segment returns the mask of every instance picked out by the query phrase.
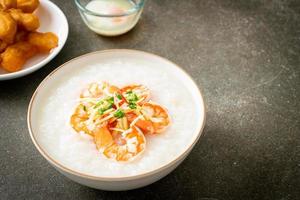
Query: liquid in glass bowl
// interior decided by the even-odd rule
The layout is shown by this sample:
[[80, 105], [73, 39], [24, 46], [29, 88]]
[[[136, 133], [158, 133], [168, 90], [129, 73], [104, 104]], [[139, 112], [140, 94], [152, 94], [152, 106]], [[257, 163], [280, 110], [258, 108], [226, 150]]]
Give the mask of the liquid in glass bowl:
[[120, 35], [129, 31], [135, 26], [139, 19], [142, 12], [145, 0], [74, 0], [77, 6], [80, 14], [83, 20], [88, 27], [93, 31], [101, 35], [108, 36], [115, 36]]

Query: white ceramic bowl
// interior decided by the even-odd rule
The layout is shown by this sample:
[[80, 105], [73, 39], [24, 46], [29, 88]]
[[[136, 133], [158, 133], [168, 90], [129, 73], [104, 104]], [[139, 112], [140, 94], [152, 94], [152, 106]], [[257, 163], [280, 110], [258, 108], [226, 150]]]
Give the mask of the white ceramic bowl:
[[68, 35], [68, 23], [66, 18], [64, 14], [55, 4], [48, 0], [40, 0], [40, 5], [34, 13], [39, 17], [40, 21], [40, 26], [38, 30], [40, 32], [53, 32], [57, 35], [59, 39], [59, 43], [57, 47], [51, 51], [51, 53], [43, 55], [37, 55], [27, 61], [20, 71], [15, 72], [11, 73], [4, 71], [0, 66], [0, 80], [7, 80], [16, 78], [24, 76], [33, 72], [37, 70], [45, 65], [50, 61], [60, 52], [64, 45], [67, 39]]
[[[72, 180], [79, 183], [93, 188], [116, 191], [133, 189], [145, 186], [154, 182], [165, 176], [177, 167], [185, 158], [190, 152], [198, 140], [202, 132], [205, 122], [205, 109], [203, 99], [197, 86], [187, 73], [184, 72], [180, 67], [164, 58], [145, 52], [133, 50], [119, 50], [109, 50], [90, 53], [76, 58], [66, 63], [59, 67], [46, 77], [38, 87], [33, 95], [29, 105], [27, 119], [30, 136], [34, 144], [44, 158], [63, 174]], [[195, 128], [196, 131], [190, 134], [191, 141], [178, 156], [168, 163], [161, 166], [151, 171], [132, 176], [118, 177], [108, 177], [92, 176], [72, 169], [60, 163], [60, 161], [53, 158], [41, 144], [37, 136], [39, 134], [37, 121], [37, 114], [39, 109], [41, 109], [42, 100], [47, 94], [48, 89], [55, 86], [55, 82], [65, 79], [66, 75], [76, 68], [81, 67], [81, 68], [92, 64], [113, 61], [121, 58], [127, 62], [138, 62], [142, 60], [150, 63], [151, 67], [165, 67], [184, 83], [187, 89], [192, 95], [195, 101], [199, 103], [194, 109], [196, 109], [198, 114], [191, 120], [195, 120], [199, 122]], [[101, 65], [99, 65], [99, 72], [101, 72]]]

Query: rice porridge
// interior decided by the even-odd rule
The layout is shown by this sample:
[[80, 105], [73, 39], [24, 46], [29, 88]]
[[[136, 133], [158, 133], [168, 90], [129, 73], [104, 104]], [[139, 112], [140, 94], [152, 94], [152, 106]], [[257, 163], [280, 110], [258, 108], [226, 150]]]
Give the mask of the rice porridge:
[[[47, 94], [41, 99], [41, 103], [42, 107], [37, 111], [37, 127], [38, 133], [36, 137], [52, 158], [57, 160], [62, 164], [75, 171], [94, 176], [109, 177], [121, 177], [141, 174], [155, 169], [172, 161], [182, 153], [192, 141], [199, 122], [197, 118], [199, 110], [198, 102], [181, 79], [164, 68], [158, 68], [151, 67], [151, 64], [135, 62], [130, 62], [122, 60], [115, 60], [115, 61], [96, 63], [90, 65], [74, 68], [74, 70], [47, 90]], [[151, 100], [162, 105], [167, 109], [171, 119], [170, 125], [164, 132], [157, 134], [145, 134], [146, 143], [146, 147], [143, 153], [136, 159], [130, 162], [116, 162], [103, 156], [95, 146], [94, 139], [89, 135], [82, 132], [78, 133], [70, 126], [70, 118], [78, 102], [78, 98], [84, 87], [90, 83], [101, 81], [106, 81], [114, 85], [123, 86], [131, 84], [141, 84], [150, 89]]]

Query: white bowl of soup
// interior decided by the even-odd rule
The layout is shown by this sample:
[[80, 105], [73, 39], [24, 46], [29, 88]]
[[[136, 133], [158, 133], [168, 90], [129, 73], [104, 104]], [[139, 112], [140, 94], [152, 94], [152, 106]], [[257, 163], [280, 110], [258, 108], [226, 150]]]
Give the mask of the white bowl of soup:
[[[45, 159], [59, 171], [70, 179], [83, 185], [98, 189], [116, 191], [134, 189], [148, 185], [162, 178], [172, 171], [185, 159], [199, 139], [205, 124], [205, 109], [203, 99], [199, 89], [191, 77], [178, 66], [166, 59], [153, 54], [135, 50], [116, 49], [90, 53], [76, 58], [60, 66], [44, 79], [33, 95], [28, 110], [28, 127], [33, 143]], [[143, 97], [141, 92], [135, 90], [131, 91], [123, 89], [133, 85], [139, 85], [147, 89], [147, 98]], [[165, 108], [155, 112], [144, 112], [147, 105], [156, 105]], [[124, 138], [135, 131], [135, 135], [140, 133], [142, 140], [131, 140], [136, 138]], [[102, 83], [108, 83], [118, 90], [106, 90]], [[128, 115], [133, 112], [138, 113], [131, 121]], [[98, 90], [90, 86], [95, 83], [99, 84]], [[81, 114], [75, 116], [77, 108], [81, 109]], [[143, 129], [143, 124], [150, 125], [150, 129]], [[110, 141], [111, 146], [105, 146], [105, 141]], [[107, 127], [104, 132], [98, 130]], [[127, 125], [122, 125], [125, 119]], [[102, 136], [105, 131], [108, 136]], [[97, 96], [88, 96], [92, 93]], [[150, 123], [137, 123], [144, 121]], [[95, 91], [99, 91], [96, 95]]]

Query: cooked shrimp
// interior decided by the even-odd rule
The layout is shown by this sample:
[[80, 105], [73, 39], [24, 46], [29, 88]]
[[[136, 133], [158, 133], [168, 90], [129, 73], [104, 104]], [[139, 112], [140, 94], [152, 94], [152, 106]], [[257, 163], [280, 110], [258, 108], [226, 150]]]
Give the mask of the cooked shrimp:
[[106, 82], [98, 83], [95, 82], [90, 84], [89, 83], [88, 87], [83, 90], [80, 96], [82, 98], [98, 98], [104, 95], [112, 96], [113, 94], [118, 92], [120, 89], [117, 87], [113, 85], [111, 85]]
[[150, 92], [148, 88], [146, 86], [140, 85], [130, 85], [123, 87], [121, 90], [122, 95], [123, 95], [128, 103], [135, 103], [140, 104], [148, 100], [150, 96]]
[[80, 96], [82, 98], [97, 98], [103, 95], [103, 93], [102, 86], [100, 84], [96, 83], [92, 83], [88, 85], [87, 88], [85, 88], [82, 92]]
[[144, 134], [153, 134], [160, 133], [166, 129], [170, 123], [170, 117], [166, 109], [155, 103], [148, 101], [150, 94], [149, 90], [144, 85], [130, 85], [120, 89], [117, 87], [106, 82], [100, 83], [91, 83], [86, 89], [82, 91], [80, 98], [80, 105], [76, 107], [74, 114], [71, 117], [71, 126], [78, 132], [85, 132], [93, 137], [97, 148], [106, 158], [117, 161], [124, 162], [133, 160], [145, 150], [146, 142]]
[[128, 129], [123, 132], [115, 133], [117, 132], [111, 132], [108, 128], [108, 126], [103, 126], [94, 131], [94, 137], [97, 148], [102, 152], [104, 156], [108, 158], [113, 160], [126, 162], [132, 160], [142, 153], [145, 149], [146, 140], [142, 132], [136, 127], [132, 127]]
[[150, 120], [146, 120], [141, 117], [137, 117], [139, 116], [134, 113], [135, 112], [129, 112], [131, 113], [126, 113], [126, 117], [129, 122], [130, 122], [132, 127], [134, 125], [140, 128], [144, 133], [149, 134], [153, 134], [154, 132], [154, 128], [153, 124]]
[[152, 123], [154, 129], [154, 133], [160, 133], [166, 129], [170, 123], [170, 117], [166, 109], [157, 104], [156, 104], [152, 102], [147, 102], [143, 104], [142, 107], [141, 111], [146, 120], [150, 120]]
[[91, 131], [88, 128], [85, 122], [89, 119], [89, 116], [87, 111], [87, 107], [85, 105], [81, 104], [77, 106], [72, 116], [71, 115], [70, 123], [73, 129], [78, 132], [82, 131], [88, 134], [92, 135]]

